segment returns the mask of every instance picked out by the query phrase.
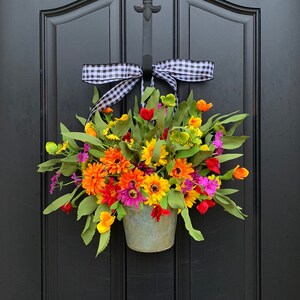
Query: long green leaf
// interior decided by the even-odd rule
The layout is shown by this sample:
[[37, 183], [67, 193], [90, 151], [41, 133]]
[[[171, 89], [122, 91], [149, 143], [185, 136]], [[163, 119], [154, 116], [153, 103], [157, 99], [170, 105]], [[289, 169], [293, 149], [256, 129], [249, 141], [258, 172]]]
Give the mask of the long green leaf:
[[79, 140], [83, 142], [87, 142], [95, 146], [97, 146], [103, 149], [105, 149], [104, 148], [101, 141], [97, 138], [93, 136], [80, 132], [70, 132], [68, 133], [62, 133], [64, 136], [72, 138], [76, 140]]
[[63, 162], [59, 170], [60, 173], [67, 177], [71, 176], [72, 174], [76, 172], [78, 168], [77, 163], [73, 163]]
[[204, 239], [203, 235], [202, 234], [199, 230], [195, 230], [192, 225], [191, 220], [189, 215], [188, 210], [189, 209], [185, 208], [181, 211], [181, 214], [184, 220], [186, 229], [187, 229], [189, 233], [194, 239], [194, 240], [199, 241], [203, 241]]
[[151, 161], [154, 163], [157, 163], [159, 161], [160, 157], [161, 149], [163, 144], [164, 145], [166, 142], [163, 140], [157, 140], [154, 148]]
[[197, 146], [194, 147], [187, 150], [183, 150], [178, 152], [175, 157], [178, 158], [186, 158], [191, 157], [200, 151], [200, 148]]
[[67, 194], [62, 196], [55, 200], [48, 206], [44, 209], [43, 214], [46, 215], [54, 211], [55, 211], [70, 201], [72, 197], [72, 194], [70, 193]]
[[170, 206], [171, 207], [175, 209], [183, 209], [185, 208], [185, 204], [184, 197], [182, 193], [182, 192], [172, 189], [168, 192], [168, 203]]
[[95, 196], [91, 195], [83, 199], [80, 203], [78, 207], [77, 216], [77, 220], [79, 220], [82, 216], [87, 215], [89, 215], [95, 211], [98, 206], [97, 203], [97, 199]]
[[85, 226], [83, 232], [82, 231], [81, 236], [83, 240], [85, 245], [87, 245], [91, 242], [96, 230], [97, 223], [96, 223], [92, 221], [92, 217], [90, 214], [87, 218]]
[[221, 139], [223, 143], [223, 145], [222, 147], [229, 150], [236, 149], [242, 146], [245, 141], [250, 137], [247, 136], [223, 136]]
[[38, 165], [38, 172], [42, 173], [48, 171], [53, 170], [53, 167], [57, 164], [61, 162], [61, 159], [51, 159]]
[[96, 255], [96, 257], [106, 248], [109, 242], [110, 238], [110, 233], [111, 231], [110, 230], [106, 232], [101, 234], [100, 236], [98, 249]]
[[153, 87], [147, 87], [144, 92], [142, 96], [141, 102], [143, 102], [147, 100], [153, 93], [155, 90], [155, 88]]
[[123, 206], [124, 205], [118, 205], [117, 210], [116, 208], [117, 214], [117, 218], [120, 222], [122, 219], [126, 214], [126, 212]]
[[64, 134], [64, 133], [68, 133], [70, 132], [66, 126], [64, 124], [60, 123], [60, 129], [63, 136], [63, 140], [66, 141], [68, 141], [71, 148], [72, 147], [74, 149], [78, 149], [79, 147], [74, 140], [75, 139], [69, 138], [65, 135]]
[[94, 106], [99, 99], [101, 97], [99, 96], [99, 92], [96, 86], [94, 86], [94, 91], [93, 89], [94, 94], [93, 92], [92, 104], [93, 102]]
[[224, 154], [222, 155], [214, 157], [218, 159], [220, 163], [224, 163], [224, 162], [236, 159], [244, 155], [242, 154]]
[[226, 124], [235, 122], [242, 121], [248, 116], [250, 115], [248, 114], [239, 114], [232, 116], [220, 122], [219, 124]]
[[109, 212], [110, 210], [109, 206], [106, 204], [99, 204], [94, 214], [93, 222], [99, 222], [100, 220], [100, 216], [101, 212], [105, 212], [103, 211]]

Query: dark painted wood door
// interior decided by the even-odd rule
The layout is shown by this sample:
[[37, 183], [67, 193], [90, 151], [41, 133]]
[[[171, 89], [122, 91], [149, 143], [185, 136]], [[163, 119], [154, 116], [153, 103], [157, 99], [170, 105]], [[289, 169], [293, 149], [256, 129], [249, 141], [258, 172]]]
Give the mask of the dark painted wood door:
[[[92, 87], [81, 82], [81, 66], [85, 63], [106, 63], [123, 61], [142, 64], [143, 16], [134, 11], [133, 6], [142, 4], [142, 0], [117, 1], [113, 0], [85, 1], [48, 0], [8, 1], [0, 0], [0, 53], [1, 77], [0, 86], [1, 154], [2, 160], [0, 212], [1, 240], [0, 299], [113, 299], [209, 299], [297, 299], [297, 284], [300, 280], [299, 243], [297, 231], [299, 227], [299, 188], [298, 179], [300, 138], [298, 117], [300, 85], [299, 84], [300, 22], [299, 18], [300, 2], [295, 0], [281, 1], [236, 0], [230, 2], [219, 0], [156, 0], [153, 4], [162, 6], [161, 11], [153, 16], [153, 62], [174, 58], [187, 58], [197, 60], [212, 60], [216, 64], [214, 81], [203, 84], [179, 84], [179, 96], [184, 99], [191, 87], [197, 97], [212, 100], [221, 113], [237, 110], [248, 112], [250, 116], [241, 131], [251, 137], [244, 149], [243, 165], [247, 166], [251, 173], [249, 180], [236, 185], [242, 191], [235, 200], [244, 208], [249, 217], [244, 223], [216, 209], [204, 217], [192, 216], [195, 227], [201, 228], [206, 240], [200, 243], [192, 242], [179, 219], [175, 247], [158, 254], [144, 254], [132, 251], [126, 247], [121, 223], [114, 227], [110, 247], [95, 260], [96, 241], [86, 248], [80, 238], [83, 223], [75, 222], [75, 215], [54, 214], [43, 218], [40, 211], [53, 199], [47, 195], [47, 179], [36, 174], [36, 166], [44, 156], [43, 146], [46, 140], [57, 140], [60, 121], [76, 129], [75, 114], [86, 115], [89, 109]], [[140, 91], [136, 88], [117, 109], [123, 111], [132, 105], [131, 98]]]

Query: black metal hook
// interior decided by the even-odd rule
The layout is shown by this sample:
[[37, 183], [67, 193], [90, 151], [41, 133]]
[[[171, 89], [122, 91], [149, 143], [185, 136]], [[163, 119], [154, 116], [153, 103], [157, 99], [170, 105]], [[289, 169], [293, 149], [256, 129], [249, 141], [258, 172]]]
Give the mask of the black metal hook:
[[143, 4], [139, 6], [134, 5], [134, 7], [135, 11], [139, 13], [143, 13], [143, 15], [145, 19], [147, 22], [151, 19], [152, 13], [158, 13], [161, 9], [161, 5], [155, 6], [152, 4], [152, 0], [143, 0]]

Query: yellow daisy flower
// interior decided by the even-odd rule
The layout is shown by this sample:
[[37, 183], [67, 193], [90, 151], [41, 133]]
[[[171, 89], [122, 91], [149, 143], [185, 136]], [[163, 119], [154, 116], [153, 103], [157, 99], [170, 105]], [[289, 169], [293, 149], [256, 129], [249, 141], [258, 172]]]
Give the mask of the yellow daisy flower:
[[143, 187], [145, 191], [149, 196], [148, 200], [144, 203], [147, 205], [151, 206], [154, 204], [158, 204], [163, 197], [167, 195], [165, 194], [169, 191], [170, 187], [169, 181], [160, 177], [155, 173], [153, 173], [145, 178], [141, 186]]
[[156, 140], [153, 138], [150, 142], [146, 141], [146, 146], [144, 146], [142, 152], [142, 156], [141, 161], [145, 161], [145, 164], [149, 166], [149, 165], [158, 166], [163, 166], [167, 164], [168, 162], [166, 158], [166, 157], [169, 153], [166, 150], [166, 145], [162, 145], [160, 152], [160, 157], [157, 163], [152, 164], [151, 160], [152, 158], [154, 149], [156, 144]]

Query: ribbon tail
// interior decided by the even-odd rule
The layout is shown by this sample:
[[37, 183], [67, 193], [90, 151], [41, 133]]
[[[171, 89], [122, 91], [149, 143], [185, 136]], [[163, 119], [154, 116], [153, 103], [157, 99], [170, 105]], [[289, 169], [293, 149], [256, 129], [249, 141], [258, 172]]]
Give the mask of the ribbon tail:
[[123, 99], [132, 89], [139, 80], [140, 76], [133, 78], [124, 80], [119, 83], [103, 95], [97, 102], [91, 110], [87, 118], [87, 122], [89, 122], [97, 110], [101, 111], [110, 106], [117, 103]]

